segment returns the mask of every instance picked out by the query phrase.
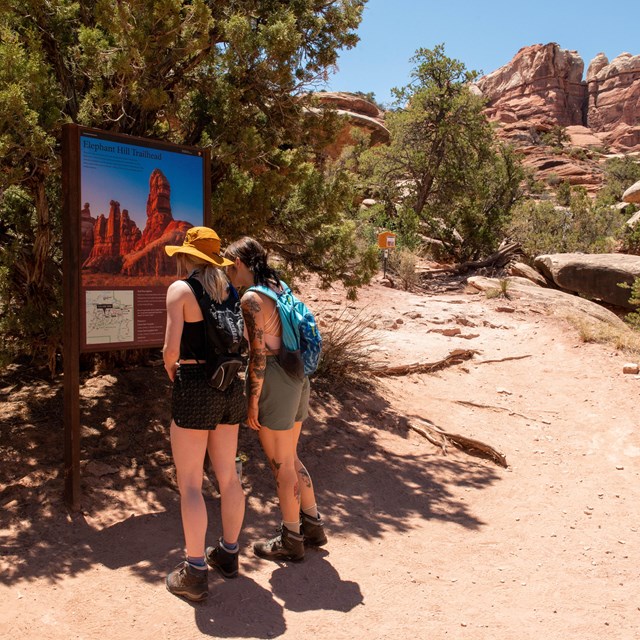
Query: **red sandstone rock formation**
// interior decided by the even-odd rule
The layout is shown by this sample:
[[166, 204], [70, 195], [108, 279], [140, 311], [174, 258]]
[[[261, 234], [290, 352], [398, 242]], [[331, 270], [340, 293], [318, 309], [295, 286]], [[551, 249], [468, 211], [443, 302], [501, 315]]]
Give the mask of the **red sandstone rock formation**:
[[81, 265], [89, 257], [94, 243], [94, 227], [97, 220], [91, 216], [89, 203], [86, 203], [81, 211], [81, 245], [80, 256]]
[[588, 97], [587, 124], [592, 131], [604, 134], [603, 139], [616, 151], [622, 151], [634, 148], [640, 148], [640, 56], [633, 56], [628, 53], [622, 53], [610, 63], [604, 54], [600, 54], [590, 63], [586, 78]]
[[141, 233], [134, 220], [131, 220], [127, 209], [123, 209], [121, 214], [120, 223], [120, 255], [126, 255], [134, 250], [141, 237]]
[[488, 101], [487, 113], [490, 118], [505, 123], [520, 123], [526, 128], [533, 125], [549, 128], [557, 124], [564, 126], [583, 124], [583, 110], [585, 95], [585, 86], [582, 80], [584, 64], [579, 55], [574, 51], [562, 50], [555, 42], [545, 45], [540, 44], [522, 48], [508, 64], [480, 79], [477, 83], [477, 87]]
[[83, 264], [83, 269], [107, 273], [118, 273], [121, 265], [120, 239], [121, 231], [121, 222], [120, 203], [111, 199], [108, 219], [102, 213], [95, 222], [94, 229], [93, 247], [89, 256]]
[[334, 158], [339, 156], [344, 147], [354, 143], [351, 133], [352, 126], [363, 130], [370, 135], [371, 143], [373, 145], [389, 142], [389, 133], [384, 124], [384, 112], [371, 102], [360, 96], [344, 92], [321, 92], [313, 95], [320, 108], [329, 108], [346, 117], [349, 123], [339, 132], [336, 140], [323, 150], [330, 156]]
[[511, 62], [479, 80], [475, 87], [487, 100], [487, 113], [489, 118], [502, 124], [501, 135], [514, 141], [527, 144], [539, 142], [536, 134], [557, 125], [565, 127], [583, 127], [582, 135], [571, 139], [574, 146], [596, 147], [600, 145], [621, 152], [640, 149], [640, 56], [623, 53], [610, 63], [602, 53], [596, 56], [589, 65], [586, 82], [582, 80], [583, 61], [576, 52], [561, 49], [556, 43], [535, 45], [521, 49]]
[[130, 276], [143, 276], [158, 277], [175, 274], [175, 261], [167, 256], [164, 248], [164, 244], [181, 244], [187, 231], [192, 225], [185, 221], [174, 221], [171, 211], [169, 182], [159, 169], [154, 169], [149, 180], [150, 189], [147, 201], [147, 224], [142, 234], [134, 221], [130, 219], [127, 209], [120, 210], [120, 202], [111, 200], [109, 216], [100, 215], [94, 224], [92, 238], [93, 244], [90, 254], [83, 264], [83, 268], [102, 273], [120, 273]]
[[149, 181], [149, 193], [146, 206], [147, 222], [144, 230], [140, 239], [135, 246], [137, 251], [162, 236], [168, 224], [173, 220], [170, 200], [171, 190], [169, 182], [160, 169], [155, 168], [152, 172]]
[[172, 220], [167, 226], [161, 236], [143, 247], [124, 257], [122, 267], [122, 274], [129, 276], [159, 276], [176, 275], [176, 264], [175, 259], [168, 256], [164, 250], [165, 244], [178, 245], [183, 243], [186, 232], [192, 225], [185, 221], [176, 221]]

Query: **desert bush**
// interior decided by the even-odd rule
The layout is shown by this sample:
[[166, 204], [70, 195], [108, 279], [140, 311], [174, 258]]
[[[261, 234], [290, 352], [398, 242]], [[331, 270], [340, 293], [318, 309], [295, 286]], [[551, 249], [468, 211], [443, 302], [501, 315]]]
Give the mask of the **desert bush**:
[[612, 207], [593, 203], [583, 189], [572, 189], [570, 207], [559, 207], [548, 201], [538, 202], [531, 200], [524, 201], [515, 206], [508, 230], [509, 237], [520, 243], [525, 253], [530, 257], [545, 253], [568, 252], [577, 252], [600, 253], [612, 251], [622, 233], [623, 217]]
[[495, 288], [488, 289], [485, 294], [487, 299], [501, 298], [510, 299], [509, 288], [510, 282], [505, 278], [499, 280], [499, 286]]
[[561, 181], [558, 185], [556, 189], [556, 199], [559, 205], [564, 206], [570, 206], [571, 200], [571, 187], [569, 183], [565, 181]]
[[[627, 284], [621, 286], [631, 289], [630, 303], [636, 305], [636, 307], [640, 306], [640, 278], [636, 278], [630, 288]], [[640, 331], [640, 309], [637, 309], [630, 313], [625, 317], [625, 321], [634, 329]]]
[[389, 263], [389, 267], [392, 272], [397, 275], [401, 282], [405, 291], [409, 291], [417, 283], [418, 277], [416, 270], [418, 257], [413, 251], [403, 248], [396, 251], [391, 252]]
[[376, 342], [374, 335], [374, 326], [373, 321], [369, 313], [363, 309], [353, 312], [348, 309], [344, 309], [335, 317], [326, 322], [322, 322], [323, 310], [319, 309], [317, 316], [320, 320], [321, 332], [323, 341], [322, 356], [317, 370], [314, 377], [314, 382], [329, 384], [333, 387], [349, 383], [365, 383], [372, 368], [370, 349]]

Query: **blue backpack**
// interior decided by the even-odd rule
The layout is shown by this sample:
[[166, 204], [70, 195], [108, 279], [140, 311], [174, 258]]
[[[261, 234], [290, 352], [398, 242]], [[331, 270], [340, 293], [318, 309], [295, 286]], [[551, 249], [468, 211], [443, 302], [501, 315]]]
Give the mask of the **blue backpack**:
[[[301, 374], [307, 376], [313, 374], [317, 369], [321, 354], [322, 340], [317, 323], [312, 313], [305, 304], [296, 297], [284, 282], [280, 281], [282, 291], [278, 294], [267, 286], [257, 285], [247, 288], [263, 294], [274, 300], [279, 313], [282, 326], [282, 344], [286, 353], [281, 355], [280, 359], [283, 366], [287, 372]], [[298, 360], [298, 367], [291, 364]]]

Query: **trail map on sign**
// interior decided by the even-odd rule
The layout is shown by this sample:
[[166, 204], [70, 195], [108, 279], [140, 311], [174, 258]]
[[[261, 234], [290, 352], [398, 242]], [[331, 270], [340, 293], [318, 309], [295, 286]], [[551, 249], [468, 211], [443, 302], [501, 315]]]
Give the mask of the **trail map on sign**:
[[102, 291], [86, 290], [86, 344], [92, 344], [134, 342], [134, 290]]

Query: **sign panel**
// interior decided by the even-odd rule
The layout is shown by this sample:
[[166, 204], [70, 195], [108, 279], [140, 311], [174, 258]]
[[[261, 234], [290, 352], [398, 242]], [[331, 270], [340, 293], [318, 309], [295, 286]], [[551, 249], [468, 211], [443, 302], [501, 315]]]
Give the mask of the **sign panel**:
[[80, 311], [80, 350], [86, 351], [162, 346], [166, 318], [165, 303], [166, 289], [175, 278], [176, 261], [167, 256], [163, 247], [168, 244], [181, 244], [188, 228], [205, 224], [208, 199], [206, 158], [202, 150], [77, 127], [80, 198], [79, 221]]
[[396, 234], [392, 232], [386, 231], [378, 234], [378, 247], [381, 249], [386, 249], [395, 248], [396, 244]]

